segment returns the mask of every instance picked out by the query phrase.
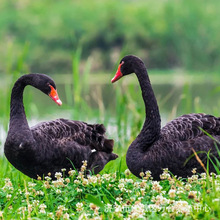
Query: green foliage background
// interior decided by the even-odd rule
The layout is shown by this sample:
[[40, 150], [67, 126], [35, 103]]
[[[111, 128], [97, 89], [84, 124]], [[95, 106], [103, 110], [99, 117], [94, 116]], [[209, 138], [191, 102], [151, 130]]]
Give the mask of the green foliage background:
[[83, 47], [83, 53], [82, 55], [84, 59], [92, 56], [95, 62], [93, 62], [92, 71], [96, 71], [112, 69], [112, 65], [117, 61], [122, 53], [126, 54], [131, 53], [142, 57], [150, 68], [159, 68], [164, 69], [177, 67], [194, 70], [208, 70], [215, 71], [220, 69], [220, 15], [219, 11], [220, 5], [220, 1], [216, 0], [204, 1], [206, 0], [171, 0], [167, 1], [163, 0], [154, 1], [136, 0], [113, 0], [109, 1], [105, 0], [95, 0], [91, 1], [85, 0], [67, 0], [63, 1], [47, 0], [30, 1], [26, 0], [1, 0], [0, 7], [0, 72], [4, 73], [7, 69], [8, 58], [10, 55], [11, 61], [26, 47], [28, 52], [24, 55], [29, 72], [71, 72], [72, 60], [72, 52], [79, 47]]

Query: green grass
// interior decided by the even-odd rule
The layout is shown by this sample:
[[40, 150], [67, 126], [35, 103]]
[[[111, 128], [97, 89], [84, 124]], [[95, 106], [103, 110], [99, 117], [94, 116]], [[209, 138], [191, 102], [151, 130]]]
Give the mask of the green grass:
[[57, 173], [57, 180], [51, 181], [49, 177], [45, 177], [45, 181], [37, 181], [23, 176], [12, 167], [7, 165], [7, 176], [9, 170], [11, 173], [10, 178], [1, 178], [0, 201], [0, 215], [2, 219], [80, 219], [122, 219], [126, 218], [131, 219], [144, 219], [145, 216], [149, 219], [169, 219], [173, 218], [178, 219], [218, 219], [220, 216], [219, 203], [220, 205], [220, 177], [213, 174], [210, 178], [204, 173], [199, 175], [193, 170], [192, 176], [184, 180], [174, 178], [165, 170], [161, 177], [161, 181], [153, 181], [150, 176], [150, 172], [143, 173], [143, 179], [136, 179], [128, 170], [106, 173], [105, 171], [95, 176], [85, 176], [83, 171], [85, 167], [82, 166], [81, 172], [77, 173], [74, 171], [69, 173], [69, 176], [62, 176], [62, 172]]

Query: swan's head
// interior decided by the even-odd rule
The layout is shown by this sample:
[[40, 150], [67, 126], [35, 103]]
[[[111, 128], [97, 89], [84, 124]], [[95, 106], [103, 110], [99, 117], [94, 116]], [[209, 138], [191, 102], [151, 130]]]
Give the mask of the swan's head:
[[112, 80], [110, 81], [113, 83], [120, 79], [122, 77], [129, 74], [134, 73], [137, 68], [141, 65], [143, 65], [143, 61], [139, 58], [135, 56], [131, 55], [127, 55], [129, 56], [126, 56], [121, 60], [116, 73]]
[[44, 74], [35, 74], [34, 80], [36, 85], [33, 85], [42, 91], [44, 93], [50, 97], [54, 102], [60, 106], [61, 104], [62, 106], [62, 102], [59, 98], [56, 88], [55, 82], [48, 76]]

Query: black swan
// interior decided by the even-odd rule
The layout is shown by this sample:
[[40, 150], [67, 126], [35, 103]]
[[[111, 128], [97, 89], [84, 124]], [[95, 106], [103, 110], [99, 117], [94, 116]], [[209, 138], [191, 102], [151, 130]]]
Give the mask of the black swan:
[[56, 172], [61, 172], [61, 169], [65, 168], [67, 174], [70, 169], [75, 169], [79, 170], [82, 165], [82, 161], [87, 161], [87, 169], [95, 173], [95, 174], [101, 171], [108, 162], [117, 158], [116, 154], [112, 153], [114, 141], [104, 137], [105, 131], [105, 127], [101, 124], [96, 124], [92, 125], [84, 122], [61, 119], [40, 123], [33, 127], [29, 128], [24, 109], [23, 102], [23, 93], [25, 86], [30, 85], [40, 90], [47, 95], [59, 105], [63, 104], [62, 103], [58, 96], [55, 83], [51, 78], [43, 74], [28, 74], [22, 76], [16, 81], [12, 90], [10, 108], [10, 119], [8, 135], [4, 147], [4, 153], [11, 164], [16, 168], [28, 176], [37, 179], [39, 175], [42, 178], [50, 173], [53, 179]]
[[[128, 74], [135, 73], [138, 79], [142, 91], [142, 95], [145, 105], [145, 111], [146, 113], [144, 125], [140, 133], [137, 137], [131, 144], [127, 152], [126, 159], [127, 165], [131, 172], [138, 177], [140, 177], [140, 172], [151, 171], [154, 179], [159, 180], [163, 168], [167, 168], [175, 175], [183, 177], [192, 176], [192, 168], [197, 168], [197, 172], [204, 172], [203, 168], [195, 157], [197, 156], [190, 157], [194, 154], [193, 150], [199, 154], [197, 154], [205, 166], [207, 162], [206, 152], [210, 151], [210, 155], [213, 155], [212, 159], [216, 162], [214, 158], [218, 158], [220, 161], [220, 155], [218, 155], [216, 147], [218, 141], [220, 141], [220, 119], [211, 115], [201, 114], [192, 114], [184, 115], [173, 120], [167, 124], [161, 129], [161, 120], [157, 103], [148, 75], [146, 68], [142, 60], [137, 57], [132, 55], [128, 55], [123, 58], [120, 63], [115, 76], [112, 80], [113, 83]], [[209, 162], [209, 172], [214, 172], [215, 170], [210, 161]], [[207, 135], [200, 128], [204, 130], [217, 140], [217, 142], [212, 139]], [[202, 151], [204, 153], [198, 153]]]

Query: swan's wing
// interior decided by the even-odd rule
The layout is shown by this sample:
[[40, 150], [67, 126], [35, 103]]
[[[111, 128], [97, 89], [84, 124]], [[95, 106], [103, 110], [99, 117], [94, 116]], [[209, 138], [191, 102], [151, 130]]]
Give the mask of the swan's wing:
[[204, 130], [210, 134], [211, 135], [216, 135], [220, 134], [220, 119], [213, 116], [200, 113], [201, 114], [192, 114], [184, 115], [173, 120], [165, 125], [161, 130], [161, 137], [166, 140], [172, 140], [185, 141], [199, 137], [201, 137], [205, 135], [203, 131], [201, 130]]
[[92, 149], [99, 151], [103, 151], [109, 153], [113, 152], [113, 147], [114, 141], [104, 137], [105, 129], [104, 125], [100, 124], [93, 124], [93, 125], [85, 123], [86, 122], [68, 120], [64, 119], [58, 119], [56, 120], [41, 123], [31, 128], [34, 138], [39, 141], [45, 142], [45, 146], [46, 145], [52, 142], [62, 147], [62, 145], [65, 146], [68, 144], [77, 144], [81, 146], [86, 146]]

